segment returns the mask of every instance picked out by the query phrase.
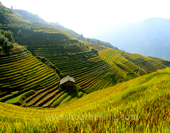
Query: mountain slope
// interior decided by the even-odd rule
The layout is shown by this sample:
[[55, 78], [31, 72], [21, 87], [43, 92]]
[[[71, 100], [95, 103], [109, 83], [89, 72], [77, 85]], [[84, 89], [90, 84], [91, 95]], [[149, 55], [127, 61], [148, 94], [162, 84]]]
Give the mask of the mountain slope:
[[[1, 101], [4, 102], [25, 106], [54, 107], [65, 101], [65, 102], [71, 100], [72, 98], [76, 98], [76, 92], [73, 91], [69, 92], [61, 91], [57, 89], [59, 78], [56, 77], [54, 72], [45, 67], [23, 47], [17, 45], [15, 49], [15, 47], [9, 52], [8, 56], [4, 54], [1, 60], [1, 80], [0, 78], [1, 86]], [[111, 86], [123, 81], [128, 80], [147, 73], [148, 71], [143, 69], [142, 67], [140, 68], [132, 62], [123, 57], [122, 55], [124, 51], [117, 50], [105, 47], [105, 48], [98, 45], [99, 49], [95, 45], [90, 45], [91, 49], [94, 46], [94, 48], [102, 50], [96, 50], [92, 49], [90, 51], [60, 54], [55, 54], [58, 52], [49, 53], [49, 51], [45, 50], [41, 53], [36, 50], [36, 52], [32, 51], [35, 55], [39, 55], [44, 56], [50, 60], [54, 64], [53, 68], [58, 67], [65, 75], [69, 75], [74, 77], [77, 84], [81, 87], [82, 91], [88, 93]], [[49, 61], [42, 57], [37, 57], [45, 63], [49, 65]], [[158, 66], [162, 66], [163, 68], [167, 67], [159, 63], [158, 62]], [[35, 45], [39, 50], [40, 46]], [[153, 66], [155, 70], [159, 68], [157, 68]], [[7, 89], [8, 91], [4, 91]], [[13, 90], [10, 89], [13, 88]]]
[[69, 29], [64, 27], [64, 26], [61, 25], [57, 23], [51, 23], [52, 25], [66, 32], [72, 36], [80, 40], [85, 41], [92, 43], [93, 43], [105, 46], [111, 48], [117, 49], [117, 48], [110, 44], [111, 43], [101, 41], [97, 39], [87, 38], [82, 35], [83, 34], [80, 35], [72, 30]]
[[42, 25], [53, 26], [59, 29], [60, 29], [65, 32], [69, 34], [75, 38], [80, 39], [78, 40], [86, 41], [92, 43], [103, 45], [107, 47], [114, 48], [116, 48], [109, 43], [105, 42], [95, 39], [87, 38], [83, 37], [83, 35], [80, 35], [72, 30], [69, 29], [57, 23], [48, 23], [41, 18], [36, 15], [33, 14], [27, 11], [16, 9], [12, 11], [15, 13], [13, 14], [15, 14], [23, 19], [24, 19], [34, 24]]
[[169, 109], [170, 93], [169, 88], [170, 84], [169, 79], [170, 71], [170, 67], [150, 74], [139, 77], [129, 81], [118, 84], [116, 86], [94, 92], [78, 100], [67, 103], [60, 106], [55, 109], [49, 110], [42, 110], [38, 109], [24, 108], [4, 103], [0, 103], [1, 132], [5, 132], [13, 131], [28, 132], [81, 132], [85, 131], [92, 132], [147, 132], [169, 132]]
[[48, 25], [46, 26], [51, 25], [49, 24], [44, 20], [37, 15], [35, 15], [25, 10], [18, 9], [14, 9], [13, 11], [16, 16], [18, 16], [23, 19], [28, 21], [33, 24], [44, 25]]
[[153, 56], [166, 59], [166, 60], [170, 60], [170, 55], [169, 57], [170, 49], [170, 37], [169, 39], [170, 33], [170, 21], [169, 19], [161, 18], [150, 18], [143, 21], [136, 23], [125, 23], [107, 26], [107, 27], [94, 35], [92, 37], [100, 39], [104, 41], [106, 41], [106, 40], [112, 44], [112, 45], [116, 46], [120, 49], [133, 53], [139, 53], [146, 56]]
[[[56, 103], [55, 106], [68, 101], [74, 98], [78, 98], [80, 94], [79, 93], [83, 94], [84, 93], [80, 90], [78, 91], [74, 90], [75, 88], [70, 91], [66, 90], [62, 90], [59, 86], [60, 76], [62, 76], [62, 74], [60, 70], [52, 64], [47, 59], [38, 57], [38, 59], [34, 56], [32, 56], [31, 52], [29, 52], [26, 48], [15, 43], [9, 42], [7, 37], [6, 39], [4, 35], [0, 34], [0, 90], [0, 102], [2, 102], [14, 104], [22, 106], [29, 106], [48, 107], [52, 105], [56, 101], [54, 100], [61, 99], [59, 100], [57, 105]], [[6, 31], [0, 31], [6, 35]], [[69, 98], [70, 99], [66, 101], [65, 98]], [[43, 64], [44, 60], [47, 65]], [[43, 61], [41, 62], [38, 60], [39, 59]]]
[[[19, 60], [20, 56], [24, 55], [23, 51], [14, 56], [16, 60], [13, 60], [14, 53], [9, 53], [2, 58], [2, 72], [6, 71], [6, 77], [3, 77], [1, 82], [4, 84], [1, 86], [11, 86], [15, 88], [18, 86], [25, 88], [24, 83], [28, 83], [28, 85], [34, 86], [35, 95], [30, 95], [29, 99], [22, 100], [19, 105], [26, 106], [51, 107], [55, 107], [59, 105], [69, 101], [77, 98], [84, 93], [89, 93], [115, 85], [118, 83], [146, 74], [146, 73], [155, 71], [158, 69], [166, 68], [169, 64], [168, 60], [164, 65], [160, 62], [145, 56], [139, 55], [135, 55], [135, 59], [130, 53], [106, 47], [105, 46], [87, 42], [78, 40], [66, 33], [61, 30], [51, 26], [37, 25], [30, 23], [32, 22], [24, 23], [26, 20], [20, 18], [14, 14], [11, 10], [6, 8], [2, 6], [1, 8], [5, 11], [3, 14], [5, 17], [9, 19], [10, 23], [5, 25], [3, 24], [1, 32], [3, 35], [1, 36], [9, 37], [11, 41], [16, 42], [21, 45], [27, 47], [28, 50], [41, 61], [54, 70], [53, 73], [57, 72], [59, 79], [54, 78], [50, 79], [49, 83], [53, 81], [58, 86], [58, 80], [63, 77], [68, 75], [74, 77], [77, 84], [76, 88], [80, 88], [80, 92], [69, 91], [67, 92], [61, 90], [55, 93], [58, 89], [54, 87], [55, 88], [38, 87], [40, 90], [35, 90], [39, 84], [44, 80], [39, 72], [33, 70], [31, 65], [34, 65], [36, 67], [38, 60], [30, 54], [31, 58], [28, 62], [31, 60], [33, 64], [28, 64], [27, 68], [28, 68], [29, 73], [22, 76], [22, 71], [16, 68], [19, 62], [20, 67], [27, 70], [22, 62], [27, 62], [27, 60], [21, 60], [15, 63], [15, 61]], [[14, 92], [10, 90], [8, 93], [11, 93], [9, 98], [5, 99], [7, 93], [1, 96], [3, 102], [12, 101], [9, 99], [13, 98], [13, 100], [19, 99], [23, 96], [25, 92], [21, 91]], [[15, 68], [12, 72], [17, 72], [18, 79], [14, 74], [10, 75], [13, 61]], [[28, 79], [29, 80], [33, 78], [34, 79], [39, 81], [39, 83], [35, 82], [23, 81]], [[6, 62], [9, 66], [9, 71], [5, 68]], [[15, 84], [11, 83], [10, 84], [10, 80], [15, 81]], [[46, 68], [43, 67], [44, 73], [45, 75]], [[20, 85], [20, 79], [23, 84]], [[52, 73], [52, 69], [48, 71]], [[13, 93], [17, 94], [13, 97]], [[8, 17], [13, 15], [13, 18]], [[19, 97], [15, 98], [16, 95]], [[6, 83], [6, 79], [8, 80]], [[18, 100], [16, 103], [18, 104]], [[19, 94], [22, 96], [17, 95]]]

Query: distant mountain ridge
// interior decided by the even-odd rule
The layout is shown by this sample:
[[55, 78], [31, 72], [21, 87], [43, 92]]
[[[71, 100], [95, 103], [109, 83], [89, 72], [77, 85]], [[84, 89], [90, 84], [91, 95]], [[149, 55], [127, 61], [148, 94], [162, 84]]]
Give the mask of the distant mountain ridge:
[[136, 23], [125, 23], [112, 25], [108, 26], [99, 32], [92, 36], [90, 36], [101, 40], [110, 42], [112, 45], [116, 46], [120, 49], [133, 53], [138, 53], [142, 54], [146, 56], [153, 56], [170, 60], [170, 19], [160, 18], [150, 18], [143, 21]]
[[13, 11], [15, 14], [16, 15], [21, 18], [26, 20], [34, 24], [43, 25], [51, 25], [49, 23], [44, 20], [40, 17], [39, 18], [38, 14], [36, 15], [29, 12], [25, 10], [18, 9], [14, 9]]
[[91, 38], [87, 38], [82, 35], [83, 34], [80, 35], [74, 31], [67, 28], [57, 23], [49, 23], [56, 27], [66, 32], [72, 36], [80, 40], [86, 41], [92, 43], [98, 44], [111, 48], [117, 49], [119, 48], [115, 47], [106, 41], [106, 42], [96, 39]]

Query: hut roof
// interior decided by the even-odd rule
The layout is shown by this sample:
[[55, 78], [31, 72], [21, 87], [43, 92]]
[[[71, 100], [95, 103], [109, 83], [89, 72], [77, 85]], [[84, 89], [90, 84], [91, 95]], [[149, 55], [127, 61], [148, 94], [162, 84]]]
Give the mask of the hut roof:
[[71, 82], [75, 83], [75, 81], [73, 77], [67, 76], [66, 77], [60, 80], [60, 84], [63, 84], [67, 82], [67, 81], [71, 81]]

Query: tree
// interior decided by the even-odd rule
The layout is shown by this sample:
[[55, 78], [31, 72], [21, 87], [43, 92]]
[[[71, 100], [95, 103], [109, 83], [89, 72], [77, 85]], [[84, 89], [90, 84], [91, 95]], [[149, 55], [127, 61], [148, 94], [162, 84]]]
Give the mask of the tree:
[[81, 36], [81, 38], [84, 42], [84, 38], [82, 33]]
[[19, 29], [17, 33], [17, 35], [19, 35], [23, 32]]
[[13, 35], [12, 36], [13, 32], [9, 30], [4, 32], [6, 33], [4, 34], [6, 38], [8, 38], [10, 42], [14, 42]]
[[100, 44], [99, 40], [98, 39], [98, 44]]
[[3, 45], [5, 40], [5, 37], [2, 35], [0, 35], [0, 45]]
[[98, 51], [97, 50], [92, 48], [91, 51], [96, 54], [98, 54]]
[[7, 54], [9, 54], [10, 49], [12, 48], [12, 44], [6, 40], [5, 39], [3, 46], [4, 52]]

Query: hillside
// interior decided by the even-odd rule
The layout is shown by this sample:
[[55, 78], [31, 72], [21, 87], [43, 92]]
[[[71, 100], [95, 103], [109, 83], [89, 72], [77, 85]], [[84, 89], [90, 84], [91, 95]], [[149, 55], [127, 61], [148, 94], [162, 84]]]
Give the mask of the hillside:
[[103, 45], [107, 47], [114, 48], [116, 47], [113, 46], [109, 43], [101, 41], [96, 39], [88, 38], [83, 37], [83, 35], [80, 35], [72, 30], [69, 29], [57, 23], [49, 23], [45, 21], [41, 18], [40, 17], [29, 12], [24, 10], [15, 9], [14, 11], [13, 9], [13, 13], [21, 18], [30, 22], [33, 24], [43, 25], [56, 27], [57, 28], [67, 33], [73, 37], [78, 39], [84, 41], [97, 44]]
[[[69, 100], [80, 97], [84, 94], [81, 90], [77, 91], [75, 85], [75, 88], [70, 90], [63, 90], [59, 85], [60, 77], [64, 76], [60, 70], [56, 67], [47, 59], [33, 56], [26, 48], [15, 43], [10, 42], [5, 36], [8, 31], [5, 31], [1, 30], [1, 33], [5, 33], [0, 35], [0, 90], [0, 102], [2, 102], [14, 104], [29, 107], [27, 106], [50, 107], [50, 106], [54, 107], [60, 104], [61, 103], [67, 102], [66, 98]], [[57, 102], [55, 101], [59, 99], [60, 100], [56, 103]]]
[[[52, 68], [59, 67], [53, 70], [42, 63], [43, 62], [51, 66], [49, 61], [43, 57], [39, 57], [35, 58], [30, 52], [23, 47], [13, 43], [13, 47], [7, 55], [3, 54], [0, 60], [0, 78], [0, 102], [10, 103], [22, 106], [51, 107], [55, 107], [71, 100], [76, 99], [82, 96], [83, 94], [90, 93], [97, 90], [103, 89], [107, 87], [112, 86], [120, 82], [134, 78], [140, 75], [144, 75], [148, 72], [141, 68], [136, 65], [122, 56], [121, 55], [121, 51], [109, 48], [99, 51], [98, 57], [96, 51], [92, 50], [91, 52], [80, 53], [74, 55], [56, 56], [58, 60], [52, 59], [50, 55], [48, 58], [54, 62], [56, 66], [52, 64]], [[78, 92], [71, 89], [70, 91], [64, 90], [59, 87], [59, 80], [62, 75], [62, 71], [65, 75], [69, 75], [75, 78], [76, 82], [81, 88]], [[165, 66], [158, 63], [154, 68], [165, 68]], [[1, 53], [5, 53], [2, 50]], [[42, 62], [41, 62], [37, 59], [40, 59]]]
[[[51, 107], [55, 107], [71, 100], [78, 98], [94, 91], [100, 90], [137, 77], [169, 66], [170, 62], [143, 56], [138, 54], [133, 55], [124, 51], [118, 50], [101, 45], [78, 40], [61, 30], [54, 27], [34, 24], [17, 16], [10, 10], [1, 5], [1, 9], [3, 12], [1, 17], [7, 18], [10, 23], [3, 22], [1, 27], [2, 39], [4, 35], [10, 42], [14, 49], [10, 48], [10, 50], [7, 54], [3, 54], [4, 50], [2, 52], [3, 57], [0, 68], [2, 73], [0, 80], [2, 88], [0, 93], [2, 102], [14, 103], [23, 106]], [[71, 92], [66, 92], [59, 88], [47, 88], [52, 87], [50, 83], [53, 82], [57, 86], [59, 86], [59, 80], [67, 75], [72, 76], [78, 85], [76, 87], [81, 89], [81, 92], [69, 91]], [[46, 71], [53, 72], [58, 75], [58, 78], [50, 77], [43, 78]], [[28, 86], [34, 86], [28, 89], [31, 93], [26, 94], [24, 89]], [[20, 48], [18, 53], [14, 53], [15, 49]], [[39, 68], [39, 63], [42, 64], [42, 69]], [[15, 90], [19, 87], [23, 88], [20, 90]], [[5, 92], [6, 87], [10, 90]], [[29, 82], [30, 79], [36, 82]], [[38, 70], [42, 70], [42, 75]], [[25, 68], [25, 62], [28, 66]], [[9, 89], [11, 88], [16, 88], [13, 90]], [[50, 69], [46, 70], [48, 66]], [[16, 44], [16, 47], [13, 45]]]
[[[169, 115], [170, 110], [169, 106], [170, 102], [170, 93], [169, 89], [170, 85], [169, 76], [170, 78], [170, 61], [152, 56], [147, 57], [140, 54], [134, 54], [120, 50], [115, 47], [109, 47], [110, 44], [104, 46], [105, 42], [100, 45], [100, 41], [95, 39], [87, 41], [84, 37], [64, 27], [58, 28], [54, 25], [50, 25], [36, 15], [30, 13], [22, 10], [12, 10], [5, 7], [0, 2], [0, 132], [4, 133], [41, 132], [94, 132], [125, 132], [129, 133], [148, 132], [155, 133], [170, 132], [170, 127]], [[76, 83], [71, 86], [63, 87], [60, 83], [60, 79], [68, 75], [74, 78]]]
[[111, 48], [117, 49], [119, 48], [115, 47], [109, 43], [108, 42], [104, 42], [100, 40], [96, 39], [88, 38], [84, 37], [81, 33], [81, 35], [72, 30], [69, 29], [64, 27], [64, 26], [61, 25], [57, 23], [49, 23], [52, 25], [66, 32], [72, 36], [80, 40], [92, 43], [101, 45]]
[[152, 56], [167, 59], [165, 60], [170, 60], [170, 37], [169, 39], [170, 33], [170, 19], [160, 18], [150, 18], [143, 21], [135, 23], [124, 23], [120, 24], [110, 25], [106, 27], [102, 30], [92, 36], [91, 37], [110, 42], [113, 45], [118, 47], [119, 49], [124, 50], [128, 52], [135, 53], [139, 53], [146, 56]]
[[169, 126], [169, 116], [170, 93], [169, 88], [170, 84], [169, 80], [170, 72], [170, 67], [153, 73], [142, 76], [129, 81], [118, 84], [116, 86], [97, 91], [83, 97], [77, 100], [61, 105], [55, 109], [49, 110], [44, 110], [20, 107], [4, 103], [0, 103], [0, 114], [1, 132], [85, 132], [133, 132], [163, 132], [168, 133], [170, 129]]
[[23, 19], [28, 21], [33, 24], [44, 25], [49, 26], [47, 25], [51, 25], [37, 15], [35, 15], [25, 10], [17, 9], [13, 9], [15, 10], [12, 10], [15, 15]]

